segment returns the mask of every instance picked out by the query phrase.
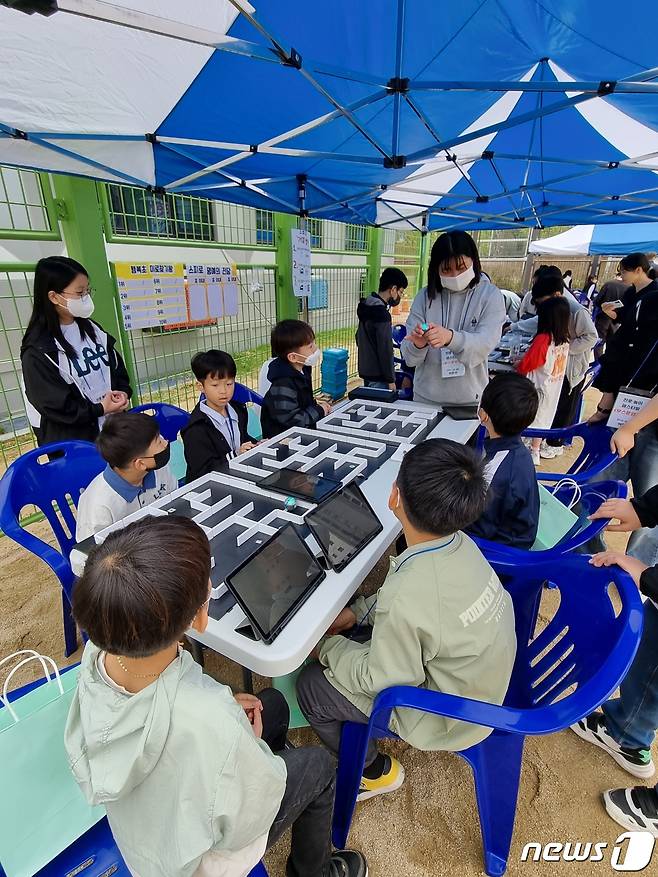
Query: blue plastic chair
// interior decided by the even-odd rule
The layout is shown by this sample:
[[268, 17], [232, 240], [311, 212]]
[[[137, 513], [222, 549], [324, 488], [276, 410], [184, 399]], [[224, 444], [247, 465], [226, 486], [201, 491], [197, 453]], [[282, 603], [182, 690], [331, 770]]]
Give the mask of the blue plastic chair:
[[153, 402], [136, 406], [130, 409], [130, 413], [145, 413], [155, 417], [157, 419], [161, 436], [167, 441], [171, 443], [176, 441], [181, 430], [187, 425], [190, 416], [188, 412], [176, 406], [166, 403], [159, 403]]
[[[577, 423], [581, 422], [583, 414], [584, 402], [585, 393], [592, 387], [594, 381], [600, 372], [601, 366], [598, 362], [594, 362], [587, 370], [585, 374], [585, 380], [582, 388], [579, 397], [575, 414], [574, 422]], [[595, 350], [601, 344], [600, 340], [595, 346]], [[571, 445], [571, 440], [566, 444]]]
[[[75, 542], [76, 521], [71, 506], [77, 508], [81, 493], [99, 473], [103, 471], [106, 465], [93, 444], [82, 441], [71, 441], [50, 444], [25, 453], [11, 464], [0, 481], [0, 529], [9, 537], [48, 564], [57, 577], [62, 587], [63, 620], [66, 657], [77, 649], [77, 633], [70, 606], [74, 575], [69, 562], [69, 553]], [[59, 551], [22, 527], [20, 523], [20, 513], [24, 507], [35, 505], [45, 516], [60, 547]]]
[[233, 397], [234, 401], [244, 404], [252, 403], [261, 407], [263, 403], [263, 397], [256, 392], [245, 385], [236, 382]]
[[[581, 486], [581, 493], [577, 512], [579, 520], [570, 531], [552, 548], [535, 551], [513, 547], [475, 536], [471, 536], [490, 562], [495, 558], [521, 564], [536, 562], [546, 563], [560, 556], [568, 554], [585, 545], [605, 529], [611, 519], [602, 519], [594, 521], [587, 521], [588, 516], [597, 510], [604, 501], [615, 498], [624, 499], [629, 495], [626, 483], [619, 481], [602, 481]], [[566, 505], [573, 499], [573, 492], [567, 485], [555, 492], [555, 497]], [[544, 473], [538, 472], [538, 480], [541, 481]]]
[[613, 431], [604, 425], [593, 425], [583, 422], [566, 428], [549, 430], [529, 429], [523, 432], [523, 436], [529, 438], [562, 439], [567, 441], [579, 436], [585, 441], [579, 455], [566, 473], [549, 473], [541, 472], [541, 480], [556, 482], [565, 478], [569, 477], [581, 486], [602, 473], [617, 459], [617, 455], [610, 451], [610, 440]]
[[[518, 647], [515, 665], [504, 705], [500, 706], [416, 687], [398, 686], [383, 691], [376, 697], [368, 724], [346, 723], [343, 728], [339, 760], [332, 841], [338, 849], [346, 845], [364, 764], [368, 739], [394, 736], [388, 729], [392, 709], [405, 707], [495, 729], [482, 743], [455, 754], [467, 760], [473, 770], [483, 843], [485, 870], [492, 877], [498, 877], [505, 872], [513, 831], [525, 735], [543, 735], [563, 730], [593, 711], [612, 695], [628, 670], [638, 646], [642, 627], [642, 606], [638, 591], [629, 576], [618, 568], [595, 569], [583, 558], [561, 558], [552, 566], [550, 575], [560, 592], [561, 602], [551, 621], [531, 640], [529, 634], [535, 629], [536, 607], [547, 575], [543, 566], [531, 565], [519, 568], [511, 565], [496, 567], [514, 603]], [[610, 582], [614, 582], [622, 606], [617, 615], [610, 595]]]

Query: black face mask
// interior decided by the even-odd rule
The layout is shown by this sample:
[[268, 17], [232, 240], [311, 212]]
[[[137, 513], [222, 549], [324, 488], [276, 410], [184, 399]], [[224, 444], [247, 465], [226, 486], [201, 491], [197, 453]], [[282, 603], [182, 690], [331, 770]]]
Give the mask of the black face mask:
[[153, 468], [153, 471], [161, 469], [166, 466], [170, 459], [170, 446], [171, 445], [167, 444], [166, 448], [151, 457], [154, 461], [155, 464]]
[[400, 304], [401, 300], [401, 296], [399, 295], [395, 298], [390, 298], [388, 302], [389, 306], [393, 307], [397, 307]]

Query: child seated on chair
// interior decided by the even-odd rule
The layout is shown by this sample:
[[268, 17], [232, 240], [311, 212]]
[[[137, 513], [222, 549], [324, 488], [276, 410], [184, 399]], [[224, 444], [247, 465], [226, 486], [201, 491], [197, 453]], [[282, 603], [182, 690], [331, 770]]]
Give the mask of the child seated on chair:
[[254, 696], [234, 693], [205, 674], [179, 642], [188, 628], [204, 632], [208, 623], [211, 557], [208, 540], [202, 529], [189, 518], [169, 516], [143, 518], [112, 534], [92, 551], [73, 595], [73, 617], [89, 635], [65, 732], [65, 744], [73, 774], [89, 804], [104, 805], [114, 838], [132, 874], [148, 877], [244, 877], [285, 830], [292, 825], [292, 845], [286, 871], [292, 877], [367, 877], [364, 857], [355, 851], [330, 852], [335, 776], [331, 757], [320, 747], [285, 748], [289, 711], [283, 695], [271, 689]]
[[271, 334], [271, 347], [274, 358], [269, 367], [267, 378], [272, 383], [264, 398], [261, 419], [264, 439], [271, 438], [293, 426], [315, 429], [317, 422], [331, 411], [331, 407], [327, 402], [315, 402], [312, 384], [312, 368], [320, 363], [322, 355], [315, 342], [315, 333], [309, 324], [298, 320], [283, 320], [275, 325]]
[[[473, 450], [446, 439], [431, 439], [419, 444], [405, 455], [389, 499], [389, 507], [401, 524], [409, 547], [398, 557], [390, 559], [390, 572], [377, 595], [357, 599], [337, 616], [319, 650], [319, 661], [307, 665], [297, 680], [298, 702], [310, 724], [330, 750], [337, 754], [344, 721], [367, 723], [376, 694], [392, 686], [407, 685], [498, 704], [505, 698], [516, 652], [513, 602], [478, 548], [462, 530], [481, 515], [486, 503], [487, 484], [483, 473], [484, 465]], [[411, 710], [395, 710], [389, 728], [412, 746], [424, 750], [460, 751], [487, 738], [491, 729]], [[370, 741], [358, 800], [396, 790], [402, 783], [405, 774], [398, 760], [378, 752]], [[371, 641], [358, 642], [337, 634], [348, 631], [355, 625], [371, 625]]]
[[535, 420], [539, 402], [537, 390], [531, 381], [517, 373], [504, 373], [494, 377], [483, 391], [479, 415], [488, 435], [484, 443], [485, 463], [485, 477], [489, 483], [487, 506], [481, 516], [465, 530], [471, 535], [523, 549], [531, 549], [537, 536], [540, 506], [536, 472], [530, 452], [521, 439], [521, 433]]
[[[169, 444], [160, 434], [157, 418], [143, 413], [120, 412], [107, 416], [96, 442], [98, 451], [107, 464], [105, 470], [97, 476], [82, 493], [77, 509], [76, 542], [80, 542], [132, 513], [177, 489], [178, 483], [169, 466], [170, 450]], [[73, 569], [78, 575], [80, 570]]]
[[187, 468], [186, 483], [190, 482], [201, 476], [214, 471], [228, 472], [228, 460], [254, 447], [255, 440], [248, 435], [248, 413], [246, 405], [233, 401], [237, 368], [234, 359], [227, 353], [216, 349], [195, 354], [191, 362], [191, 367], [197, 381], [198, 389], [206, 396], [199, 401], [191, 413], [189, 422], [181, 431]]

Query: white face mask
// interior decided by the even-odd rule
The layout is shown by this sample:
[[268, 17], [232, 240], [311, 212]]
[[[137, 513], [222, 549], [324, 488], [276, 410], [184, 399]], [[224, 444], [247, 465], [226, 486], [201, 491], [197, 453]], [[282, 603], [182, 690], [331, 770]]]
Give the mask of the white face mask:
[[89, 294], [71, 299], [64, 299], [65, 304], [64, 305], [73, 317], [84, 318], [88, 318], [94, 313], [94, 304], [93, 300]]
[[462, 291], [466, 289], [475, 277], [473, 265], [456, 276], [446, 276], [440, 273], [439, 275], [442, 287], [450, 291]]
[[320, 364], [322, 357], [322, 351], [319, 349], [317, 349], [305, 359], [304, 364], [305, 366], [314, 367]]

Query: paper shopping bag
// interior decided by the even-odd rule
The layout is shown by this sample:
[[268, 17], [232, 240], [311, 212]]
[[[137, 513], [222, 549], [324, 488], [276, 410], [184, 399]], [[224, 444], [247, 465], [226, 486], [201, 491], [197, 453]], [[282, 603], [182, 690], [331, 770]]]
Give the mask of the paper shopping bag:
[[539, 551], [552, 548], [560, 542], [579, 522], [578, 516], [559, 500], [547, 489], [543, 485], [539, 484], [540, 509], [538, 530], [536, 539], [531, 549], [533, 551]]

